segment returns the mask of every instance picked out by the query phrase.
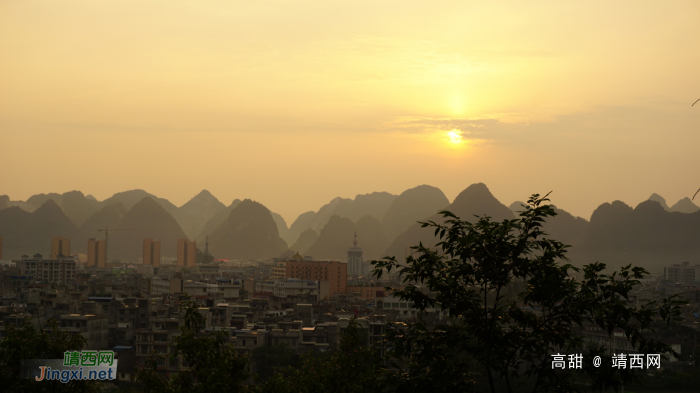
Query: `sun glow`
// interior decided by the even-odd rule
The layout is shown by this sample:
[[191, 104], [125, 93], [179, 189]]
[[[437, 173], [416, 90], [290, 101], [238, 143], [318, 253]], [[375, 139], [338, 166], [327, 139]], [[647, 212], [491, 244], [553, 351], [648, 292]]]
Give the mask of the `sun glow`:
[[461, 131], [454, 129], [453, 130], [448, 132], [447, 134], [450, 139], [450, 142], [456, 144], [462, 142], [462, 138]]

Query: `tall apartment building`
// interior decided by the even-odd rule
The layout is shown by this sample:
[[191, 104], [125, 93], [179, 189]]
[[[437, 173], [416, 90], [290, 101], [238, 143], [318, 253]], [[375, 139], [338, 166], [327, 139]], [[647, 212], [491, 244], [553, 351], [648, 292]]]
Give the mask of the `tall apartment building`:
[[0, 238], [0, 260], [2, 260], [2, 247], [3, 243], [2, 242], [3, 238], [1, 236]]
[[68, 238], [56, 237], [52, 237], [51, 254], [51, 259], [56, 260], [61, 256], [66, 257], [70, 257], [70, 239]]
[[48, 282], [53, 282], [65, 285], [67, 281], [76, 279], [76, 261], [72, 259], [43, 260], [42, 254], [35, 254], [32, 259], [24, 258], [18, 263], [19, 273], [23, 276], [33, 276], [35, 279]]
[[178, 239], [177, 244], [177, 266], [194, 267], [196, 264], [196, 241], [190, 241], [187, 239]]
[[347, 267], [349, 275], [360, 276], [367, 276], [369, 273], [369, 263], [363, 262], [363, 252], [361, 247], [357, 247], [357, 234], [355, 233], [355, 238], [353, 242], [353, 247], [349, 247], [347, 253]]
[[142, 263], [146, 265], [151, 265], [155, 267], [160, 266], [160, 241], [154, 241], [150, 238], [143, 240], [143, 258]]
[[671, 266], [664, 267], [664, 273], [665, 279], [675, 282], [686, 284], [690, 284], [696, 281], [700, 281], [700, 264], [696, 264], [695, 266], [690, 266], [689, 262], [682, 262], [682, 264], [675, 264]]
[[106, 242], [103, 240], [98, 240], [91, 238], [88, 242], [88, 257], [87, 266], [100, 267], [104, 268], [106, 260]]
[[291, 260], [286, 263], [286, 278], [297, 278], [302, 280], [329, 281], [328, 292], [330, 296], [337, 293], [346, 293], [347, 287], [347, 263], [336, 261], [315, 261]]

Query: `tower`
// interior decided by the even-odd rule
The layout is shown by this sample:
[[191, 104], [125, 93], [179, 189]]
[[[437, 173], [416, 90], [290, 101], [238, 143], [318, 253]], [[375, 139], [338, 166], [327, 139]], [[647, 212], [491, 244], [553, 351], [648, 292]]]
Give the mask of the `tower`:
[[208, 235], [205, 239], [205, 251], [204, 260], [204, 264], [207, 264], [208, 262], [208, 257], [209, 253], [208, 248]]
[[58, 259], [61, 256], [65, 258], [70, 256], [70, 238], [54, 237], [52, 238], [51, 255], [51, 259], [54, 260]]
[[143, 240], [143, 264], [147, 265], [151, 265], [155, 267], [160, 266], [160, 241], [154, 241], [150, 238]]
[[178, 239], [177, 246], [177, 266], [190, 267], [194, 267], [196, 264], [196, 241], [192, 241], [192, 242], [187, 239]]
[[94, 238], [90, 238], [88, 242], [88, 260], [86, 265], [88, 266], [104, 268], [106, 259], [106, 243], [104, 239], [99, 241]]
[[357, 236], [356, 231], [354, 235], [353, 247], [349, 247], [347, 254], [347, 266], [348, 274], [353, 275], [359, 276], [363, 276], [367, 275], [368, 271], [363, 261], [363, 252], [361, 247], [357, 247]]

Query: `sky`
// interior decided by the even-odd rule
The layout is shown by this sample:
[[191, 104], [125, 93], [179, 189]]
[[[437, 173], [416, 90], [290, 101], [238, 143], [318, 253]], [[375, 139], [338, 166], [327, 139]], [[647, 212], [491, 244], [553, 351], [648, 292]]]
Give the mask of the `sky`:
[[700, 1], [586, 1], [342, 1], [176, 1], [0, 0], [0, 193], [22, 201], [34, 194], [78, 190], [102, 200], [117, 192], [140, 188], [181, 205], [205, 188], [227, 205], [235, 198], [251, 198], [282, 214], [289, 224], [302, 212], [318, 209], [333, 198], [383, 191], [395, 194], [424, 183], [440, 188], [450, 200], [472, 183], [483, 182], [503, 204], [552, 191], [552, 203], [587, 220], [599, 204], [619, 200], [634, 206], [656, 191], [671, 205], [700, 188], [700, 104], [690, 107], [700, 94]]

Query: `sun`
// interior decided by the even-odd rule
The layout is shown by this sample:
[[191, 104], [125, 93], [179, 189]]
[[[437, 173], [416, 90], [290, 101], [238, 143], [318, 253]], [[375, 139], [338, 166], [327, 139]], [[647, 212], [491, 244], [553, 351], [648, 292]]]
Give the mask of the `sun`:
[[456, 129], [452, 129], [454, 130], [448, 132], [447, 134], [449, 137], [451, 142], [455, 144], [459, 143], [463, 140], [462, 139], [461, 131], [460, 131]]

